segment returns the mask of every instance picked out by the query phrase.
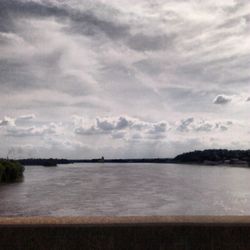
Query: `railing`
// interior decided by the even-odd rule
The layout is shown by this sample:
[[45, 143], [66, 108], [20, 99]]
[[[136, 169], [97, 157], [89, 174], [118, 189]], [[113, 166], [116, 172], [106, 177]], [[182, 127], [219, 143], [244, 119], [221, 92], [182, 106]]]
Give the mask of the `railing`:
[[53, 249], [114, 250], [169, 250], [185, 249], [186, 250], [204, 250], [209, 249], [213, 250], [220, 249], [250, 250], [250, 217], [240, 216], [171, 216], [167, 217], [24, 217], [8, 218], [0, 217], [0, 249], [39, 249], [44, 249], [48, 250]]

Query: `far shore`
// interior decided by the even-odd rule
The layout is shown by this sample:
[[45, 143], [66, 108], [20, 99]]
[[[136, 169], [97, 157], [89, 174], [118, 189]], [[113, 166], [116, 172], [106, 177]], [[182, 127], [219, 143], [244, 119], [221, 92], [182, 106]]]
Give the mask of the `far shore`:
[[207, 149], [209, 150], [198, 151], [198, 150], [191, 152], [180, 154], [173, 158], [137, 158], [115, 159], [106, 159], [103, 157], [92, 159], [61, 159], [53, 158], [45, 159], [41, 158], [39, 159], [35, 158], [23, 159], [17, 159], [20, 163], [27, 166], [30, 165], [40, 165], [48, 167], [54, 167], [60, 164], [85, 163], [161, 163], [165, 164], [169, 163], [180, 164], [204, 165], [209, 166], [215, 166], [250, 167], [250, 150], [238, 150], [216, 149]]

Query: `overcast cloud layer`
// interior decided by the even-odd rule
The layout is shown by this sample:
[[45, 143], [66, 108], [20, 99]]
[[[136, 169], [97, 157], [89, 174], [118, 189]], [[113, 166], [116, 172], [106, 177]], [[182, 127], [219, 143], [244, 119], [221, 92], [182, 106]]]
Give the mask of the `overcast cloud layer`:
[[126, 0], [0, 0], [0, 9], [0, 152], [2, 157], [55, 157], [86, 158], [99, 157], [103, 155], [107, 158], [132, 157], [170, 157], [182, 152], [196, 149], [213, 148], [249, 149], [250, 129], [249, 109], [250, 105], [250, 3], [246, 0], [185, 0], [140, 0], [136, 1]]

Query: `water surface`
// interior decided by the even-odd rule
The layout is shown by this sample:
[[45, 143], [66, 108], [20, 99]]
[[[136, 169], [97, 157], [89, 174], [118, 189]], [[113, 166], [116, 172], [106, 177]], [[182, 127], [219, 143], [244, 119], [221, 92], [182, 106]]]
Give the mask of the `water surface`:
[[250, 215], [250, 169], [240, 168], [163, 164], [112, 164], [106, 163], [88, 164], [79, 164], [60, 165], [55, 168], [48, 168], [40, 166], [26, 166], [24, 182], [0, 185], [0, 216], [93, 216], [162, 215]]

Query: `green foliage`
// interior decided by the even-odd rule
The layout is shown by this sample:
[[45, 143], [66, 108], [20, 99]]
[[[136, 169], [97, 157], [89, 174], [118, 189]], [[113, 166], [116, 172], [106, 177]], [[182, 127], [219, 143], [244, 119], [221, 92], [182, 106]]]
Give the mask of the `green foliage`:
[[0, 160], [0, 183], [3, 182], [13, 182], [19, 179], [23, 176], [24, 168], [19, 162], [10, 160]]
[[208, 149], [210, 150], [196, 151], [190, 152], [178, 155], [178, 156], [174, 158], [175, 163], [176, 162], [184, 162], [188, 163], [188, 162], [192, 163], [193, 162], [197, 163], [201, 163], [205, 161], [224, 161], [228, 160], [230, 161], [234, 160], [234, 159], [243, 161], [250, 162], [250, 150], [236, 150], [216, 149]]

